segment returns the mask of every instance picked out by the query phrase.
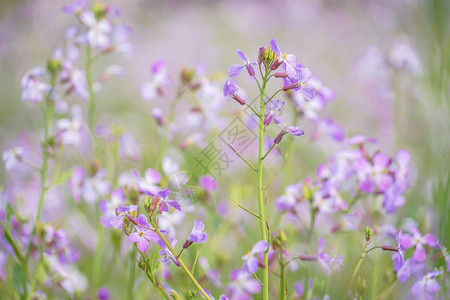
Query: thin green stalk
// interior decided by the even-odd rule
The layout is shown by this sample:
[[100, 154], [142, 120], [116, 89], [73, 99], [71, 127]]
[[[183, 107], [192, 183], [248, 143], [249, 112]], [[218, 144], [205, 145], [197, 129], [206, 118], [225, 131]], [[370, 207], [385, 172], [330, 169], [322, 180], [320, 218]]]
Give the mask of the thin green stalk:
[[[189, 270], [181, 259], [182, 258], [177, 259], [181, 267], [185, 273], [198, 289], [207, 300], [211, 300], [210, 296], [208, 295], [204, 289], [195, 278]], [[163, 235], [152, 219], [150, 217], [150, 221], [156, 232], [167, 247], [174, 257], [178, 257], [176, 252], [172, 247], [171, 245]]]
[[[267, 82], [267, 78], [269, 74], [268, 68], [266, 66], [266, 72], [262, 84], [260, 102], [259, 132], [259, 142], [258, 165], [257, 169], [258, 177], [258, 181], [257, 185], [258, 191], [258, 201], [260, 220], [260, 226], [262, 239], [268, 243], [268, 238], [266, 226], [266, 218], [264, 198], [263, 191], [264, 193], [263, 176], [264, 134], [264, 122], [265, 108], [264, 95]], [[268, 254], [266, 250], [263, 254], [264, 269], [263, 270], [263, 300], [269, 300], [269, 271]]]
[[281, 269], [280, 280], [280, 300], [285, 300], [286, 298], [287, 291], [286, 290], [286, 286], [285, 269], [286, 265], [284, 262], [284, 257], [283, 250], [280, 250], [280, 265]]
[[352, 275], [349, 286], [349, 290], [350, 290], [353, 283], [361, 266], [363, 261], [365, 257], [368, 252], [368, 246], [370, 242], [370, 238], [369, 240], [366, 240], [366, 242], [364, 250], [361, 255], [359, 260]]
[[133, 291], [134, 289], [134, 285], [136, 273], [136, 266], [135, 257], [136, 251], [134, 248], [130, 253], [130, 260], [129, 271], [128, 284], [127, 295], [127, 299], [131, 300], [134, 299]]
[[270, 153], [275, 146], [277, 144], [274, 143], [264, 156], [260, 159], [263, 160], [264, 160], [266, 156]]
[[14, 252], [16, 255], [16, 256], [20, 262], [24, 262], [25, 261], [17, 246], [12, 238], [12, 237], [6, 227], [1, 221], [0, 224], [3, 230], [5, 237], [10, 244], [13, 248]]

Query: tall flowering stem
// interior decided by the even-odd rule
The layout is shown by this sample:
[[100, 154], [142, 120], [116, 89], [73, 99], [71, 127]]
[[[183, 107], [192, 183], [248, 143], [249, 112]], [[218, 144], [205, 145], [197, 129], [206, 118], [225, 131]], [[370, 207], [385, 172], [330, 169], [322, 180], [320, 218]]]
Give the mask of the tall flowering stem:
[[[259, 149], [258, 160], [257, 173], [258, 181], [257, 185], [258, 193], [258, 201], [260, 220], [260, 224], [262, 240], [269, 242], [268, 237], [266, 225], [266, 218], [264, 198], [263, 171], [264, 145], [264, 129], [265, 107], [265, 97], [264, 99], [266, 85], [270, 71], [266, 65], [261, 88], [260, 106], [259, 123]], [[268, 254], [266, 250], [263, 254], [264, 269], [263, 270], [263, 300], [269, 299], [269, 271]]]
[[179, 262], [180, 266], [189, 278], [199, 290], [205, 299], [210, 300], [211, 300], [211, 298], [205, 290], [199, 283], [192, 274], [178, 255], [176, 251], [173, 248], [170, 242], [166, 239], [152, 219], [150, 217], [150, 221], [155, 231], [167, 247], [172, 254], [176, 257], [178, 262]]
[[86, 80], [89, 94], [89, 98], [88, 121], [89, 128], [92, 134], [94, 140], [95, 142], [95, 136], [94, 132], [95, 128], [95, 94], [93, 88], [92, 76], [91, 71], [91, 66], [93, 58], [92, 59], [91, 52], [91, 46], [87, 44], [86, 49]]

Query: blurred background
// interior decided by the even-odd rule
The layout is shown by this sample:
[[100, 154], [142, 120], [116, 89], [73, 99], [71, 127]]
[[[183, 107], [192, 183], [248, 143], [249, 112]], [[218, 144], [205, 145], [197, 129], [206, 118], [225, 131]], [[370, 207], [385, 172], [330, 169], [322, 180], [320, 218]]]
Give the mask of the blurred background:
[[[164, 105], [156, 100], [151, 104], [143, 102], [139, 92], [140, 86], [150, 78], [150, 65], [159, 60], [165, 60], [169, 72], [176, 76], [183, 67], [204, 67], [206, 73], [219, 81], [225, 81], [228, 66], [237, 63], [236, 48], [243, 50], [252, 60], [256, 60], [259, 47], [268, 45], [269, 40], [276, 37], [282, 50], [296, 55], [298, 61], [308, 67], [327, 86], [336, 92], [337, 98], [327, 106], [323, 113], [344, 127], [347, 137], [358, 134], [376, 138], [391, 156], [400, 148], [411, 151], [416, 183], [407, 195], [407, 203], [400, 214], [420, 220], [431, 214], [429, 227], [450, 245], [450, 225], [448, 213], [450, 209], [450, 122], [449, 98], [450, 46], [450, 0], [432, 0], [360, 1], [354, 0], [332, 1], [155, 1], [135, 0], [131, 1], [106, 1], [120, 6], [122, 21], [133, 29], [129, 40], [133, 45], [133, 54], [124, 57], [114, 54], [98, 64], [105, 66], [113, 61], [125, 68], [125, 76], [111, 79], [112, 84], [106, 84], [98, 98], [99, 123], [119, 123], [135, 135], [143, 146], [143, 153], [156, 153], [155, 146], [151, 141], [157, 138], [157, 130], [148, 126], [152, 104]], [[27, 131], [28, 135], [39, 134], [42, 121], [38, 107], [21, 101], [20, 80], [27, 70], [35, 66], [43, 66], [55, 48], [61, 44], [65, 29], [75, 22], [73, 16], [62, 13], [61, 8], [71, 1], [42, 0], [36, 1], [0, 0], [0, 150], [8, 148]], [[324, 161], [337, 148], [329, 142], [312, 142], [306, 139], [299, 142], [296, 149], [304, 161], [294, 162], [293, 175], [296, 180], [313, 175], [317, 164]], [[254, 94], [256, 89], [249, 80], [241, 83], [249, 94]], [[233, 179], [225, 177], [218, 182], [225, 189], [233, 185]], [[6, 172], [1, 169], [0, 182], [6, 182]], [[152, 159], [148, 158], [144, 167], [151, 167]], [[274, 196], [283, 193], [281, 188], [273, 192]]]

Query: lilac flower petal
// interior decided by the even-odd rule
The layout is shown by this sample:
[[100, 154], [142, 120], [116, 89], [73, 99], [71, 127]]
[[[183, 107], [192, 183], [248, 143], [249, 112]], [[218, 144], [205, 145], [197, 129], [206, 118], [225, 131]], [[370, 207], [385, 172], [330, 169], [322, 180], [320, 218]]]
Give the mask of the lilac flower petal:
[[421, 244], [417, 244], [414, 253], [414, 259], [418, 262], [424, 262], [426, 258], [426, 253], [425, 249]]
[[138, 242], [141, 238], [141, 235], [140, 237], [139, 232], [135, 232], [131, 233], [128, 237], [129, 242], [134, 243]]
[[316, 90], [310, 87], [302, 87], [301, 91], [302, 91], [303, 96], [308, 100], [311, 100], [315, 98], [316, 94]]
[[309, 80], [312, 76], [312, 74], [309, 68], [300, 68], [299, 67], [297, 77], [298, 75], [298, 81], [302, 83], [304, 83]]
[[248, 60], [248, 59], [245, 54], [245, 53], [238, 49], [237, 48], [237, 52], [236, 50], [238, 56], [242, 61], [247, 62]]
[[188, 240], [193, 242], [196, 243], [202, 243], [206, 242], [207, 238], [207, 235], [205, 233], [201, 232], [193, 232], [188, 236]]
[[423, 294], [426, 285], [426, 281], [422, 280], [419, 280], [412, 286], [411, 291], [413, 295], [418, 295]]
[[423, 240], [425, 241], [425, 244], [433, 248], [438, 246], [436, 245], [438, 245], [436, 237], [431, 233], [428, 233], [423, 236]]
[[231, 65], [228, 69], [228, 75], [233, 78], [239, 76], [244, 68], [245, 68], [245, 65]]
[[[181, 207], [179, 203], [177, 201], [173, 200], [169, 200], [168, 203], [174, 208], [180, 211], [181, 211]], [[167, 209], [167, 206], [166, 207]]]
[[157, 194], [163, 199], [167, 199], [170, 193], [170, 189], [166, 189], [161, 191]]
[[413, 246], [414, 244], [413, 237], [411, 235], [407, 234], [403, 234], [402, 237], [401, 243], [404, 248], [409, 248]]
[[158, 242], [160, 239], [159, 235], [155, 232], [150, 230], [145, 230], [143, 236], [148, 240], [154, 242]]
[[143, 237], [141, 238], [137, 241], [137, 247], [140, 251], [145, 252], [146, 252], [149, 247], [149, 245], [148, 241], [144, 238]]
[[115, 217], [113, 217], [110, 221], [110, 225], [116, 229], [118, 229], [122, 227], [123, 221], [123, 215], [119, 215]]
[[203, 231], [205, 227], [203, 223], [202, 222], [198, 220], [194, 220], [194, 226], [192, 231]]
[[205, 175], [206, 176], [202, 176], [199, 181], [202, 188], [208, 191], [213, 191], [217, 189], [217, 182], [213, 177]]
[[270, 42], [270, 46], [271, 50], [277, 54], [278, 56], [278, 60], [281, 61], [282, 57], [281, 58], [282, 54], [278, 46], [277, 40], [276, 39], [272, 39]]
[[256, 279], [250, 278], [244, 282], [244, 288], [247, 292], [251, 294], [256, 294], [260, 292], [261, 287], [259, 283]]
[[260, 253], [266, 251], [268, 247], [268, 243], [266, 241], [262, 240], [258, 242], [252, 247], [251, 253], [252, 255]]
[[247, 268], [250, 273], [255, 273], [258, 269], [258, 259], [256, 257], [252, 256], [246, 260], [246, 264], [245, 262]]
[[425, 285], [425, 290], [430, 293], [435, 293], [439, 291], [440, 287], [440, 286], [435, 279], [430, 279], [432, 280], [428, 280], [426, 286]]

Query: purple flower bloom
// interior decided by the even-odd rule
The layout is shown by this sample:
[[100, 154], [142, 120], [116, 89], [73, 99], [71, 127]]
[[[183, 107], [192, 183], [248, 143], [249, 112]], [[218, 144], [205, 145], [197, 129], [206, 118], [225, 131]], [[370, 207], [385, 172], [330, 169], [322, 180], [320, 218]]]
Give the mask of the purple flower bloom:
[[275, 38], [270, 41], [270, 47], [273, 52], [277, 54], [277, 58], [278, 62], [282, 62], [284, 69], [288, 74], [290, 76], [295, 76], [296, 74], [295, 65], [296, 67], [296, 58], [294, 55], [290, 54], [283, 54], [280, 49]]
[[152, 169], [147, 169], [143, 178], [140, 180], [138, 185], [141, 192], [154, 194], [158, 193], [161, 189], [157, 185], [160, 181], [161, 180], [161, 176], [156, 170]]
[[226, 80], [225, 84], [224, 85], [223, 93], [225, 97], [227, 96], [231, 96], [231, 97], [242, 105], [245, 105], [246, 103], [244, 99], [243, 99], [236, 93], [239, 88], [235, 81], [233, 80]]
[[140, 91], [142, 98], [146, 101], [150, 101], [163, 94], [163, 87], [169, 85], [171, 81], [170, 77], [168, 74], [164, 61], [156, 61], [151, 67], [151, 72], [153, 76], [151, 82], [145, 82], [142, 86]]
[[[180, 265], [176, 257], [175, 257], [161, 239], [156, 243], [163, 249], [158, 253], [164, 257], [162, 259], [158, 259], [158, 261], [162, 262], [166, 262], [170, 259], [171, 260], [179, 267]], [[171, 242], [171, 247], [174, 248], [175, 244], [176, 246], [177, 240], [176, 239], [172, 239]]]
[[72, 4], [64, 6], [63, 9], [63, 10], [65, 13], [74, 14], [81, 12], [86, 6], [88, 1], [86, 0], [74, 0]]
[[401, 207], [402, 206], [406, 203], [406, 198], [404, 197], [402, 192], [400, 188], [395, 184], [394, 184], [384, 193], [383, 206], [384, 208], [387, 213], [392, 213], [396, 212], [397, 208]]
[[131, 134], [126, 133], [120, 136], [120, 143], [119, 152], [122, 157], [125, 157], [135, 162], [139, 161], [140, 159], [141, 154], [141, 150], [139, 145], [135, 140]]
[[388, 168], [392, 162], [392, 159], [388, 157], [384, 154], [378, 151], [373, 158], [373, 164], [368, 161], [362, 157], [356, 160], [354, 166], [355, 169], [359, 178], [359, 189], [363, 192], [367, 193], [371, 193], [375, 191], [375, 186], [377, 187], [379, 192], [384, 192], [390, 187], [393, 182], [393, 178], [388, 172]]
[[65, 82], [69, 82], [69, 86], [67, 90], [66, 89], [66, 94], [70, 94], [74, 91], [84, 100], [88, 99], [89, 93], [87, 87], [87, 82], [86, 77], [84, 71], [74, 67], [72, 62], [68, 60], [62, 61], [62, 70], [60, 74], [60, 80], [65, 83]]
[[202, 176], [199, 181], [200, 181], [200, 186], [207, 191], [211, 192], [217, 189], [217, 182], [213, 177], [206, 175], [204, 176]]
[[192, 230], [188, 237], [188, 241], [190, 241], [196, 243], [202, 243], [206, 242], [207, 238], [206, 232], [205, 234], [203, 231], [205, 226], [204, 225], [201, 221], [195, 220], [194, 221], [194, 225]]
[[262, 253], [267, 250], [268, 246], [267, 242], [263, 240], [262, 240], [258, 242], [253, 246], [252, 250], [242, 257], [245, 263], [244, 265], [244, 269], [251, 273], [253, 273], [257, 271], [258, 267], [258, 259], [254, 256], [261, 253]]
[[100, 300], [109, 300], [110, 298], [110, 294], [108, 289], [104, 287], [100, 287], [97, 294], [97, 298]]
[[316, 93], [315, 89], [307, 86], [306, 82], [311, 78], [312, 74], [310, 70], [300, 65], [296, 65], [296, 73], [292, 76], [284, 79], [284, 83], [283, 90], [285, 91], [293, 89], [301, 91], [303, 95], [307, 100], [311, 100], [315, 97]]
[[277, 209], [281, 211], [284, 210], [289, 210], [293, 209], [296, 203], [300, 200], [302, 183], [301, 182], [295, 185], [291, 185], [287, 186], [283, 195], [275, 199], [275, 205]]
[[128, 238], [131, 243], [137, 243], [137, 248], [142, 252], [148, 251], [147, 250], [149, 246], [149, 241], [158, 242], [160, 239], [157, 233], [153, 231], [144, 228], [136, 224], [135, 229], [136, 227], [136, 232], [131, 233]]
[[290, 134], [296, 136], [300, 136], [304, 134], [304, 131], [297, 127], [289, 125], [285, 125], [284, 127], [274, 140], [274, 144], [279, 144], [284, 136], [285, 135], [289, 133]]
[[330, 258], [329, 254], [323, 252], [324, 246], [324, 242], [323, 238], [319, 238], [319, 244], [316, 255], [300, 255], [300, 259], [304, 261], [318, 261], [319, 263], [328, 275], [331, 273], [331, 269], [338, 271], [342, 265], [343, 261], [343, 259], [342, 255], [338, 257], [334, 258]]
[[99, 202], [99, 207], [102, 214], [100, 221], [102, 225], [108, 228], [111, 227], [110, 220], [116, 216], [115, 211], [114, 213], [114, 208], [123, 205], [126, 201], [126, 197], [124, 191], [120, 188], [116, 188], [118, 189], [114, 189], [111, 193], [111, 201], [104, 199]]
[[130, 212], [135, 211], [137, 210], [138, 206], [136, 205], [130, 205], [128, 206], [118, 206], [120, 207], [116, 208], [117, 216], [111, 219], [110, 221], [110, 225], [115, 228], [119, 230], [122, 226], [123, 222], [123, 217]]
[[264, 122], [264, 123], [267, 127], [271, 122], [273, 118], [273, 120], [275, 124], [279, 124], [281, 122], [281, 118], [278, 115], [278, 114], [286, 102], [278, 100], [273, 100], [268, 103], [266, 108], [268, 112], [265, 117]]
[[15, 147], [15, 148], [8, 150], [4, 151], [2, 155], [3, 161], [4, 161], [6, 170], [10, 170], [13, 168], [23, 160], [23, 157], [25, 152], [24, 148], [20, 147]]
[[73, 171], [71, 177], [68, 182], [70, 191], [76, 203], [78, 203], [81, 201], [82, 189], [86, 174], [84, 168], [81, 166], [76, 166]]
[[245, 54], [241, 50], [237, 49], [237, 54], [239, 57], [244, 63], [243, 65], [231, 65], [228, 69], [228, 73], [230, 77], [235, 77], [239, 76], [242, 71], [244, 67], [246, 67], [249, 75], [254, 77], [255, 73], [254, 69], [252, 65], [256, 65], [256, 62], [250, 62], [250, 61]]
[[397, 238], [398, 247], [397, 245], [398, 252], [394, 252], [392, 256], [392, 258], [394, 265], [394, 270], [397, 272], [404, 264], [405, 263], [404, 260], [405, 249], [402, 244], [402, 231], [400, 230], [397, 235], [396, 240]]
[[396, 154], [396, 161], [398, 165], [398, 169], [396, 170], [395, 171], [395, 178], [396, 184], [403, 192], [408, 186], [409, 188], [410, 182], [408, 176], [410, 172], [409, 162], [411, 157], [410, 153], [406, 150], [399, 150]]
[[440, 288], [440, 286], [435, 278], [441, 274], [441, 271], [435, 271], [427, 274], [416, 282], [414, 284], [411, 289], [412, 294], [416, 296], [422, 296], [426, 299], [435, 299], [434, 294], [438, 292]]
[[112, 27], [110, 21], [105, 18], [98, 21], [92, 11], [86, 11], [80, 14], [80, 19], [82, 23], [89, 27], [89, 30], [86, 37], [91, 47], [96, 48], [96, 47], [103, 48], [109, 46], [110, 40], [109, 34], [111, 33]]
[[50, 85], [46, 83], [38, 81], [37, 78], [46, 74], [46, 70], [42, 67], [38, 67], [31, 70], [26, 73], [23, 77], [21, 81], [22, 91], [21, 99], [25, 102], [30, 102], [37, 103], [42, 101], [44, 93], [48, 93], [51, 89]]
[[161, 214], [164, 210], [164, 212], [168, 212], [169, 210], [168, 205], [169, 205], [178, 210], [181, 211], [181, 207], [177, 201], [173, 200], [168, 200], [169, 195], [170, 193], [170, 189], [166, 189], [162, 191], [161, 191], [156, 194], [150, 193], [152, 192], [148, 192], [146, 193], [154, 197], [159, 197], [161, 202], [160, 203], [158, 213]]
[[57, 127], [60, 131], [61, 137], [61, 143], [65, 145], [78, 145], [81, 141], [81, 132], [80, 132], [83, 122], [82, 116], [82, 112], [80, 106], [74, 105], [71, 110], [71, 114], [72, 118], [71, 120], [67, 119], [60, 119], [57, 123]]
[[[402, 283], [405, 283], [412, 274], [416, 279], [421, 274], [425, 267], [425, 263], [421, 262], [416, 262], [414, 258], [410, 258], [405, 261], [401, 267], [397, 270], [396, 271], [398, 280]], [[396, 262], [394, 260], [394, 271], [396, 266]]]
[[407, 249], [415, 246], [414, 256], [413, 254], [414, 259], [418, 262], [424, 262], [426, 258], [426, 251], [424, 246], [427, 245], [433, 248], [438, 246], [437, 240], [432, 233], [428, 233], [422, 236], [419, 230], [415, 227], [411, 225], [410, 231], [413, 235], [407, 233], [403, 234], [402, 239], [402, 245]]
[[250, 295], [256, 294], [260, 292], [261, 287], [258, 281], [252, 277], [251, 273], [249, 273], [243, 270], [237, 269], [239, 270], [234, 270], [230, 273], [230, 277], [233, 281], [230, 283], [229, 288], [231, 299], [247, 299], [251, 298]]

